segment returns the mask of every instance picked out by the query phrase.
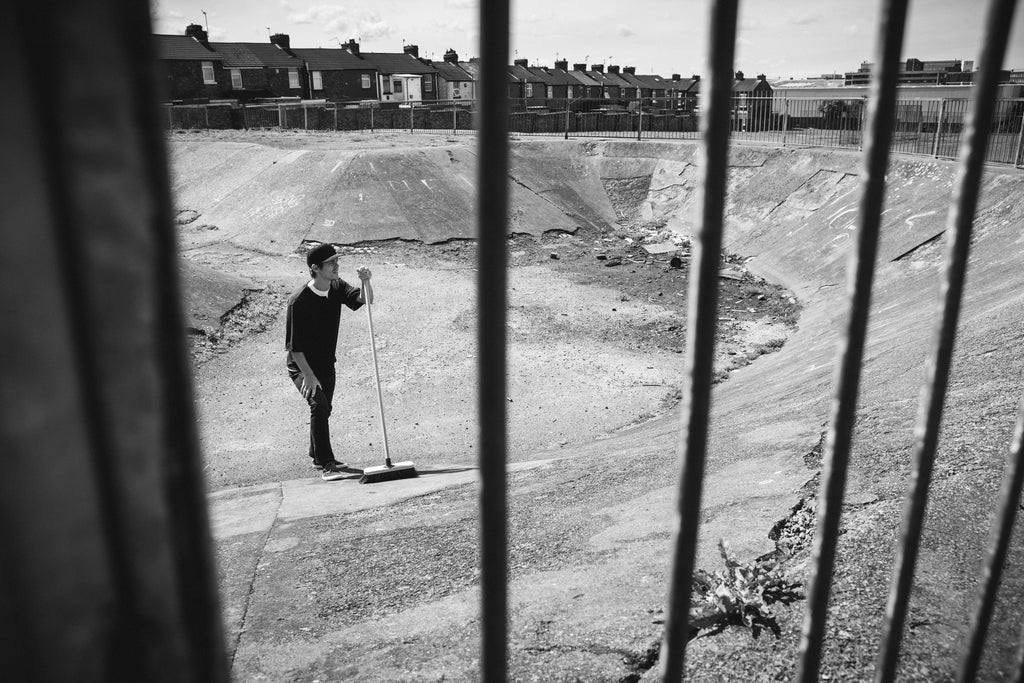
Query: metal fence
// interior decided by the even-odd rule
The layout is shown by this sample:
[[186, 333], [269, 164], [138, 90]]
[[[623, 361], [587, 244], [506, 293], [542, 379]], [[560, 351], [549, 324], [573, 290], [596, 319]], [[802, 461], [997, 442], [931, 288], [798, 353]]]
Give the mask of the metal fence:
[[[479, 103], [470, 99], [403, 104], [275, 103], [247, 104], [174, 105], [165, 107], [169, 129], [273, 128], [322, 131], [364, 131], [395, 130], [457, 134], [477, 132]], [[699, 139], [700, 96], [687, 97], [650, 97], [637, 100], [569, 98], [509, 100], [508, 132], [520, 136], [604, 137], [635, 139]], [[784, 90], [765, 97], [731, 96], [723, 115], [733, 141], [799, 147], [862, 149], [866, 110], [869, 103], [866, 98], [793, 98]], [[968, 101], [963, 99], [897, 99], [892, 125], [892, 152], [956, 159], [967, 121]], [[1024, 167], [1024, 98], [996, 100], [990, 131], [985, 162]]]

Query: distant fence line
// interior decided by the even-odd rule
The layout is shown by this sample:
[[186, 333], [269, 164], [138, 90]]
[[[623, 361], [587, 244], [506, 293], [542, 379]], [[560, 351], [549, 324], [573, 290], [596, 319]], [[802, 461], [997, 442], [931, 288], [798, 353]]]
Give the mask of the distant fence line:
[[[286, 102], [247, 104], [220, 103], [165, 106], [165, 124], [169, 130], [196, 129], [282, 129], [328, 131], [388, 131], [471, 133], [477, 129], [477, 104], [470, 100], [419, 102], [410, 105], [349, 105], [332, 103]], [[509, 133], [520, 135], [596, 136], [641, 139], [698, 139], [699, 100], [671, 98], [646, 98], [639, 100], [580, 99], [514, 100], [510, 103]], [[730, 117], [733, 141], [768, 143], [784, 146], [860, 149], [867, 102], [862, 98], [832, 99], [770, 96], [734, 98]], [[892, 152], [952, 159], [957, 157], [967, 114], [967, 99], [916, 99], [897, 102]], [[997, 100], [985, 162], [1024, 167], [1024, 98]]]

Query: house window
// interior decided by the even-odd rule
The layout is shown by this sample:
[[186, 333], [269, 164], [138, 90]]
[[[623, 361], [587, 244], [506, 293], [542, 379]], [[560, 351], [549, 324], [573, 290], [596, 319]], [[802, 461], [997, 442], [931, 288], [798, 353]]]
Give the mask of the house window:
[[322, 73], [321, 71], [312, 71], [312, 86], [314, 90], [323, 90]]
[[548, 85], [546, 89], [547, 95], [545, 96], [549, 99], [554, 99], [554, 95], [553, 86]]
[[432, 78], [428, 76], [424, 78], [424, 92], [432, 92], [433, 90]]
[[203, 61], [202, 65], [203, 83], [209, 85], [216, 85], [213, 63], [212, 61]]
[[533, 84], [528, 82], [525, 85], [525, 97], [529, 98], [533, 96]]
[[390, 87], [391, 85], [390, 79], [382, 79], [382, 87], [383, 93], [381, 94], [390, 95], [392, 92]]
[[403, 86], [402, 81], [396, 79], [393, 83], [393, 92], [396, 94], [401, 94], [403, 91]]
[[300, 84], [298, 70], [297, 68], [288, 68], [289, 86], [290, 89], [296, 89], [300, 88]]
[[371, 79], [369, 74], [361, 74], [361, 87], [364, 89], [371, 89]]
[[567, 88], [567, 93], [569, 98], [573, 98], [575, 95], [575, 89], [573, 85], [568, 85]]
[[232, 89], [239, 90], [243, 88], [241, 69], [230, 69]]

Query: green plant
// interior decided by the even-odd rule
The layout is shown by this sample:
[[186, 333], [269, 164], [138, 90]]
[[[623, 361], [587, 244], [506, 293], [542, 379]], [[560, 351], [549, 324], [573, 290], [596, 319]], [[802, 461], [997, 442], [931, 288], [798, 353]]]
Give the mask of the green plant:
[[751, 629], [755, 637], [766, 627], [779, 636], [780, 630], [770, 606], [775, 603], [788, 604], [803, 597], [800, 583], [788, 579], [777, 561], [770, 559], [760, 559], [748, 564], [741, 564], [729, 555], [727, 544], [721, 539], [718, 545], [726, 569], [713, 572], [697, 569], [693, 578], [693, 602], [691, 612], [691, 624], [696, 628], [718, 627], [719, 630], [730, 624], [740, 624]]

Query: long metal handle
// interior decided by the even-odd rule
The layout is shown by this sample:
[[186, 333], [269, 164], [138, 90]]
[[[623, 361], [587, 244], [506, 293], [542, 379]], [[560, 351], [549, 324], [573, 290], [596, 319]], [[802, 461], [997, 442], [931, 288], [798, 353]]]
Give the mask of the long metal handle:
[[365, 285], [362, 289], [363, 298], [365, 302], [373, 363], [378, 403], [380, 425], [385, 451], [385, 465], [392, 468], [392, 463], [390, 457], [384, 412], [378, 363], [375, 345], [375, 339], [371, 309], [372, 307], [368, 300]]

